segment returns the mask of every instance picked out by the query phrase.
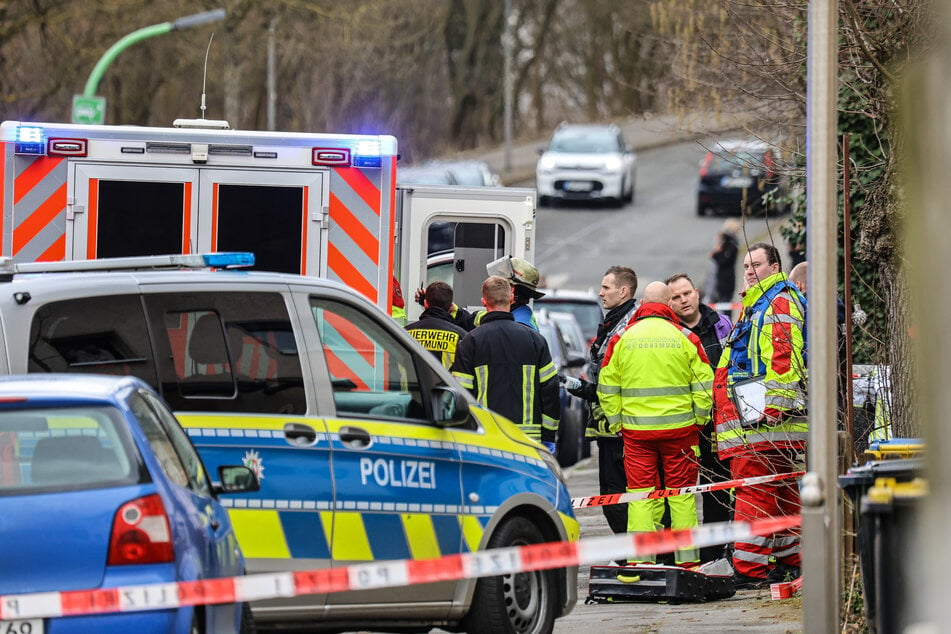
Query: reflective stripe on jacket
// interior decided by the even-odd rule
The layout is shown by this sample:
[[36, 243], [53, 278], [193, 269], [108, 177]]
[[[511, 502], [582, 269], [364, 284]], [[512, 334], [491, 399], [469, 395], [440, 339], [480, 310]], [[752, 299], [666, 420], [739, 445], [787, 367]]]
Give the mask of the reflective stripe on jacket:
[[548, 442], [554, 442], [561, 411], [557, 374], [544, 337], [514, 320], [510, 312], [493, 311], [485, 314], [479, 327], [469, 332], [458, 344], [452, 372], [459, 382], [475, 396], [479, 403], [519, 425], [530, 436]]
[[699, 338], [687, 329], [679, 327], [675, 313], [666, 305], [657, 303], [641, 304], [635, 315], [633, 323], [618, 337], [613, 338], [599, 375], [598, 394], [601, 405], [612, 428], [640, 434], [645, 438], [678, 438], [688, 426], [705, 424], [709, 418], [712, 401], [711, 390], [713, 375]]
[[[715, 374], [714, 391], [717, 454], [723, 459], [750, 451], [784, 448], [800, 451], [804, 449], [808, 434], [808, 424], [803, 414], [806, 405], [805, 384], [807, 376], [805, 364], [805, 299], [782, 273], [776, 273], [747, 290], [743, 297], [743, 311], [727, 341]], [[734, 384], [744, 379], [763, 376], [765, 385], [765, 414], [785, 417], [778, 425], [743, 425], [732, 399]]]

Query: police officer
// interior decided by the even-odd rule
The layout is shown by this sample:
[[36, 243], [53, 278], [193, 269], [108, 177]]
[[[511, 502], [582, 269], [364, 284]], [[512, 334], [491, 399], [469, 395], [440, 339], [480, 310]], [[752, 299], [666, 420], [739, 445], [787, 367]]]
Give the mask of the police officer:
[[459, 340], [466, 335], [466, 330], [454, 323], [450, 310], [453, 305], [453, 289], [444, 281], [434, 281], [426, 288], [423, 299], [424, 310], [419, 320], [406, 326], [406, 330], [425, 348], [433, 353], [447, 369], [451, 368]]
[[516, 322], [510, 310], [514, 291], [508, 279], [491, 275], [482, 285], [482, 304], [487, 310], [479, 326], [468, 333], [458, 344], [452, 372], [462, 386], [468, 389], [482, 405], [518, 424], [527, 435], [543, 443], [554, 452], [556, 432], [560, 416], [560, 404], [557, 374], [544, 336]]
[[[630, 267], [615, 265], [608, 268], [602, 279], [599, 294], [606, 313], [597, 331], [597, 335], [590, 347], [590, 360], [586, 373], [592, 382], [580, 380], [578, 386], [569, 386], [566, 380], [568, 391], [588, 402], [591, 414], [585, 436], [594, 439], [598, 445], [599, 489], [602, 495], [624, 493], [626, 489], [626, 481], [623, 458], [623, 442], [617, 434], [609, 430], [597, 397], [597, 381], [608, 343], [614, 335], [623, 331], [634, 314], [636, 306], [637, 275]], [[618, 534], [627, 532], [627, 505], [608, 505], [600, 507], [612, 531]]]

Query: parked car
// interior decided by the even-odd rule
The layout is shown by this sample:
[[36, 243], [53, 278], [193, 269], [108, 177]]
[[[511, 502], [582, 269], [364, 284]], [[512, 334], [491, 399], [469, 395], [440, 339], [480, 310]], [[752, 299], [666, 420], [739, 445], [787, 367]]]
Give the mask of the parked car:
[[[137, 258], [15, 265], [6, 259], [0, 285], [0, 372], [134, 374], [159, 391], [175, 412], [208, 467], [241, 463], [251, 466], [260, 478], [261, 490], [226, 505], [250, 573], [286, 573], [398, 559], [421, 559], [544, 542], [577, 540], [579, 529], [558, 463], [546, 449], [523, 434], [515, 424], [479, 406], [439, 362], [384, 312], [347, 286], [326, 279], [231, 269], [225, 253], [213, 260], [199, 255]], [[265, 600], [252, 603], [255, 619], [263, 625], [345, 630], [465, 629], [472, 632], [505, 631], [546, 632], [577, 604], [577, 567], [487, 577]], [[19, 266], [33, 270], [56, 269], [64, 272], [20, 275]], [[143, 270], [162, 265], [172, 270]]]
[[[212, 481], [190, 440], [160, 396], [138, 378], [72, 374], [0, 376], [0, 522], [3, 538], [0, 542], [0, 595], [95, 589], [244, 575], [245, 565], [230, 519], [219, 500], [220, 494], [256, 491], [259, 481], [247, 465], [217, 466], [218, 483]], [[0, 622], [3, 633], [132, 632], [254, 632], [250, 611], [238, 603], [205, 606]]]
[[[572, 314], [560, 312], [551, 312], [543, 309], [534, 311], [540, 332], [546, 339], [553, 362], [559, 375], [583, 378], [583, 369], [587, 362], [587, 354], [583, 346], [583, 341], [579, 325]], [[590, 443], [585, 436], [588, 408], [584, 400], [568, 393], [564, 386], [560, 386], [560, 397], [562, 408], [556, 444], [556, 456], [561, 467], [569, 467], [586, 457], [590, 456]]]
[[457, 184], [465, 186], [477, 186], [492, 187], [501, 185], [500, 176], [492, 171], [489, 165], [485, 161], [471, 160], [440, 160], [427, 163], [426, 166], [447, 169], [453, 176]]
[[423, 165], [417, 166], [397, 167], [397, 183], [401, 185], [454, 185], [458, 184], [452, 172], [448, 169], [442, 166], [430, 166]]
[[617, 125], [573, 124], [562, 123], [556, 129], [547, 147], [539, 150], [540, 156], [536, 170], [536, 184], [539, 206], [545, 206], [556, 200], [589, 200], [613, 202], [619, 206], [632, 201], [634, 197], [636, 174], [636, 155], [626, 143]]
[[534, 306], [552, 311], [568, 312], [574, 315], [577, 320], [588, 346], [597, 337], [597, 330], [604, 316], [600, 297], [592, 291], [585, 291], [565, 289], [547, 289], [538, 289], [546, 294], [543, 298], [533, 300]]
[[697, 193], [697, 216], [704, 216], [710, 213], [717, 215], [741, 215], [760, 214], [769, 211], [783, 213], [786, 208], [786, 180], [782, 175], [775, 150], [765, 142], [759, 141], [734, 140], [717, 142], [706, 153], [700, 164]]

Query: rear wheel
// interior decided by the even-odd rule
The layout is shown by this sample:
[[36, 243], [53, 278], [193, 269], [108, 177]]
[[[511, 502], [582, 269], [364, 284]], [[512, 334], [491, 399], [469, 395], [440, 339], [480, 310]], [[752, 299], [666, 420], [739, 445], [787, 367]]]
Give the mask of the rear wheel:
[[[472, 634], [480, 634], [490, 632], [494, 634], [547, 634], [552, 633], [558, 597], [557, 576], [555, 570], [541, 570], [479, 579], [469, 612], [463, 624], [464, 630]], [[513, 517], [503, 522], [489, 540], [488, 549], [501, 548], [539, 543], [545, 541], [539, 529], [525, 517]]]
[[569, 467], [578, 462], [581, 458], [582, 448], [581, 446], [584, 432], [577, 420], [572, 417], [564, 417], [559, 424], [559, 436], [557, 446], [557, 458], [560, 466], [565, 467]]

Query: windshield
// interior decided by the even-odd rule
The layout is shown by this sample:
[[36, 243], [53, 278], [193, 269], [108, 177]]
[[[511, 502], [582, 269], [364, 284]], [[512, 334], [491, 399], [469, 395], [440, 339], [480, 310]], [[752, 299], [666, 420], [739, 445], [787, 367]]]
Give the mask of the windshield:
[[616, 135], [608, 131], [592, 129], [584, 130], [567, 130], [556, 133], [550, 144], [550, 151], [566, 153], [607, 153], [620, 151]]

